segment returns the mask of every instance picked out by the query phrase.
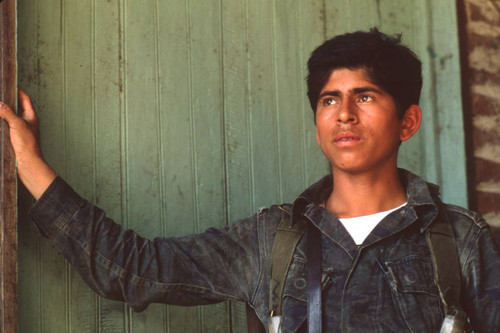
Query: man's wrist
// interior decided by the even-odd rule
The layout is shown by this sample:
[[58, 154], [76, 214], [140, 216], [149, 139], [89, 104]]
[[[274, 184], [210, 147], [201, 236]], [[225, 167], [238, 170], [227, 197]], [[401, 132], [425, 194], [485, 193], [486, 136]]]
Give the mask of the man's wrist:
[[21, 181], [37, 201], [57, 176], [56, 172], [41, 158], [34, 158], [28, 161], [24, 160], [18, 160], [17, 168], [18, 170], [18, 176]]

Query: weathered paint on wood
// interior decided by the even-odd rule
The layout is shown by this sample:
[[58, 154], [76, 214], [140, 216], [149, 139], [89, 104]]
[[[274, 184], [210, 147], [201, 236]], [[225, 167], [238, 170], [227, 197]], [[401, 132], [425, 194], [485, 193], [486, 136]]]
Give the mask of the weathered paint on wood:
[[[339, 33], [376, 26], [389, 33], [403, 32], [403, 39], [423, 59], [425, 84], [421, 104], [424, 111], [424, 125], [419, 135], [403, 147], [400, 164], [442, 185], [445, 200], [466, 205], [465, 167], [461, 110], [455, 4], [452, 0], [426, 1], [315, 0], [311, 1], [272, 0], [180, 0], [135, 2], [128, 0], [94, 1], [25, 0], [19, 3], [19, 41], [20, 83], [32, 96], [40, 115], [45, 156], [60, 174], [83, 195], [100, 206], [116, 221], [146, 237], [182, 235], [202, 231], [210, 226], [223, 226], [236, 219], [251, 215], [260, 207], [291, 200], [306, 187], [328, 171], [328, 165], [316, 145], [312, 115], [305, 93], [305, 63], [311, 51], [324, 40]], [[23, 212], [19, 228], [20, 244], [20, 332], [240, 332], [245, 330], [245, 309], [241, 305], [224, 303], [205, 307], [179, 307], [154, 304], [142, 313], [135, 313], [122, 304], [96, 297], [44, 239], [40, 239]]]
[[[1, 121], [0, 126], [0, 333], [14, 333], [18, 331], [17, 296], [17, 257], [18, 249], [17, 226], [17, 178], [15, 164], [15, 156], [9, 138], [9, 128], [6, 122]], [[17, 92], [16, 27], [16, 0], [6, 0], [0, 3], [0, 99], [15, 109], [17, 105]]]

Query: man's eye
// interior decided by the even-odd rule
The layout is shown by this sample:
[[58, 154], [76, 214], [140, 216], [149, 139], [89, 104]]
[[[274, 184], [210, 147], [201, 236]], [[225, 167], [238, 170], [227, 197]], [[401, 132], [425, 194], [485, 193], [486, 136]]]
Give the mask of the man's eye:
[[369, 95], [361, 95], [359, 99], [359, 101], [363, 103], [372, 101], [374, 99]]
[[330, 106], [336, 104], [336, 102], [334, 98], [328, 97], [323, 100], [323, 105], [328, 106]]

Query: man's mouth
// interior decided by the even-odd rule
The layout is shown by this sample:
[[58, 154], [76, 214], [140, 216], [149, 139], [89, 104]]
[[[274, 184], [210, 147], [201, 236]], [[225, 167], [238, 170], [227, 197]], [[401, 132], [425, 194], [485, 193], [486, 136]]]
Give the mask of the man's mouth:
[[345, 133], [340, 133], [335, 136], [334, 142], [338, 145], [344, 146], [351, 145], [360, 141], [360, 137], [354, 133], [344, 132]]

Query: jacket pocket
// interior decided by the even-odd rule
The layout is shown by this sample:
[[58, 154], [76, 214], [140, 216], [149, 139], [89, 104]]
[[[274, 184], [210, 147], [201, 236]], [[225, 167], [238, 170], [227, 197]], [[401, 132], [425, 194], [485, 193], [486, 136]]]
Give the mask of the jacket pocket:
[[395, 260], [384, 262], [385, 266], [385, 277], [391, 287], [392, 298], [395, 306], [398, 309], [400, 317], [404, 325], [412, 332], [438, 332], [441, 326], [444, 315], [438, 289], [434, 281], [434, 270], [431, 258], [427, 255], [413, 255]]

